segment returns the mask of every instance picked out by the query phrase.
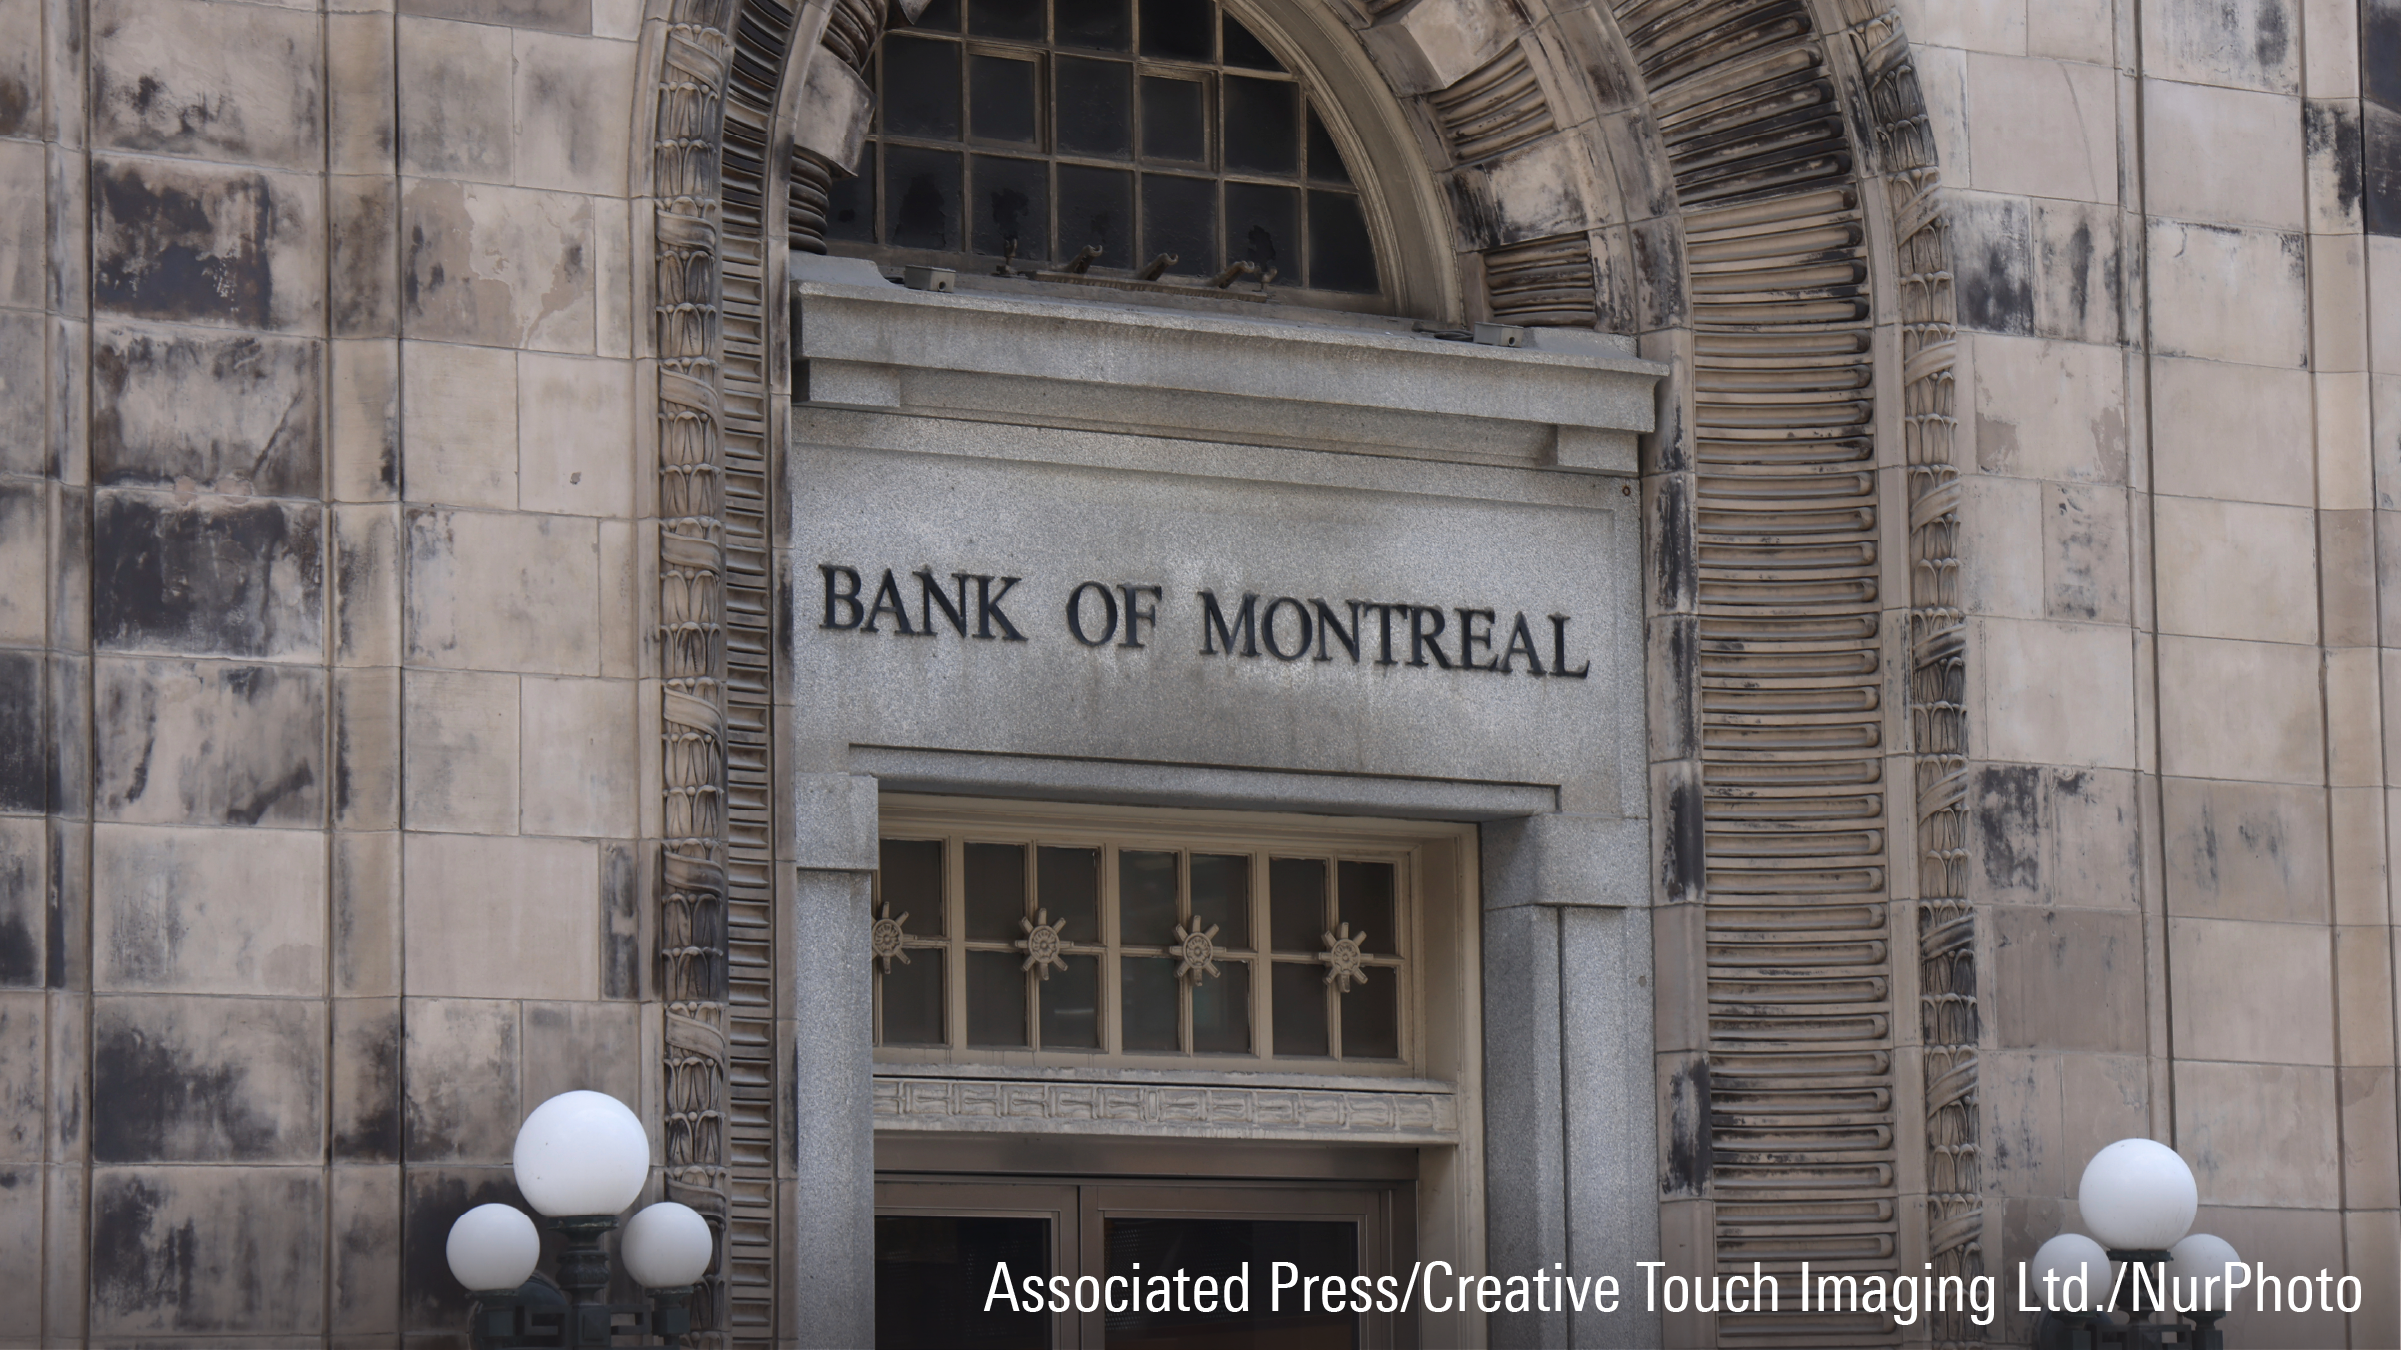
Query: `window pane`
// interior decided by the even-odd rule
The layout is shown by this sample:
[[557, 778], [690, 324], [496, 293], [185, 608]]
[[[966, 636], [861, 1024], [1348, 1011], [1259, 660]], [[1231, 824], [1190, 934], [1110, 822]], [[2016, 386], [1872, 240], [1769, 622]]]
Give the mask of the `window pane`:
[[957, 32], [960, 26], [961, 14], [961, 0], [931, 0], [915, 23], [909, 26], [919, 30]]
[[1173, 930], [1178, 922], [1176, 876], [1177, 855], [1173, 852], [1122, 850], [1120, 854], [1119, 934], [1121, 943], [1128, 948], [1164, 948], [1177, 942]]
[[1003, 256], [1008, 240], [1018, 240], [1017, 257], [1031, 261], [1045, 256], [1048, 231], [1048, 167], [1043, 161], [1008, 159], [978, 155], [971, 158], [976, 206], [973, 234], [973, 251], [989, 256]]
[[1120, 958], [1121, 984], [1122, 1047], [1126, 1052], [1149, 1051], [1179, 1051], [1176, 964], [1171, 958], [1126, 956]]
[[1351, 180], [1347, 167], [1316, 108], [1312, 106], [1307, 113], [1307, 174], [1312, 181], [1349, 185]]
[[1043, 0], [968, 0], [969, 31], [977, 36], [1039, 42], [1044, 39]]
[[1025, 999], [1026, 975], [1021, 966], [1023, 956], [1014, 952], [970, 951], [966, 953], [968, 996], [968, 1040], [971, 1045], [1021, 1047], [1028, 1044]]
[[1025, 900], [1025, 850], [1023, 845], [969, 842], [964, 846], [965, 936], [968, 940], [1013, 942], [1024, 935], [1019, 920], [1029, 913]]
[[1205, 978], [1193, 986], [1193, 1018], [1194, 1050], [1205, 1053], [1250, 1053], [1250, 975], [1252, 967], [1249, 962], [1220, 960], [1221, 977]]
[[1395, 954], [1399, 948], [1394, 911], [1394, 866], [1389, 863], [1342, 861], [1338, 867], [1338, 920], [1348, 924], [1353, 939], [1366, 935], [1361, 949], [1376, 954]]
[[1273, 966], [1272, 988], [1274, 1053], [1279, 1056], [1324, 1056], [1329, 1054], [1328, 1025], [1326, 998], [1328, 989], [1319, 965], [1277, 962]]
[[1056, 90], [1055, 137], [1059, 153], [1108, 158], [1129, 158], [1132, 153], [1132, 64], [1060, 56], [1053, 65]]
[[1207, 158], [1204, 86], [1200, 81], [1144, 75], [1141, 80], [1142, 156], [1149, 159], [1200, 164]]
[[888, 839], [881, 841], [878, 882], [881, 903], [888, 905], [893, 916], [909, 915], [905, 928], [910, 936], [942, 936], [942, 883], [943, 843], [938, 840], [904, 840]]
[[884, 129], [887, 133], [946, 140], [958, 139], [960, 132], [959, 63], [960, 46], [955, 42], [919, 38], [894, 33], [882, 42]]
[[1221, 84], [1224, 115], [1224, 167], [1230, 172], [1293, 174], [1298, 172], [1299, 136], [1299, 93], [1297, 84], [1229, 76]]
[[1310, 285], [1319, 289], [1372, 292], [1377, 288], [1374, 259], [1365, 221], [1356, 196], [1311, 190], [1309, 200]]
[[1287, 278], [1297, 279], [1301, 271], [1298, 224], [1301, 192], [1296, 188], [1229, 182], [1225, 186], [1228, 261], [1247, 259], [1264, 270], [1274, 268]]
[[1160, 253], [1176, 254], [1179, 260], [1167, 270], [1177, 273], [1206, 275], [1216, 270], [1216, 184], [1213, 180], [1147, 175], [1143, 175], [1143, 244], [1139, 251], [1144, 261]]
[[1353, 983], [1348, 992], [1339, 994], [1344, 1058], [1397, 1058], [1399, 1054], [1397, 998], [1399, 973], [1389, 968], [1370, 968], [1367, 983]]
[[906, 963], [896, 957], [889, 971], [879, 975], [882, 997], [882, 1045], [939, 1045], [944, 1043], [944, 949], [914, 947], [905, 949]]
[[969, 63], [969, 93], [970, 133], [976, 139], [1032, 146], [1038, 144], [1036, 77], [1036, 64], [1032, 60], [990, 56], [979, 53], [971, 56]]
[[1039, 849], [1036, 907], [1046, 911], [1054, 926], [1066, 921], [1060, 932], [1064, 941], [1080, 944], [1100, 943], [1103, 934], [1099, 920], [1099, 849], [1044, 847]]
[[1132, 43], [1132, 20], [1130, 0], [1054, 0], [1055, 40], [1058, 46], [1121, 52], [1130, 50]]
[[830, 186], [826, 234], [828, 238], [865, 243], [875, 243], [874, 194], [876, 148], [871, 144], [863, 148], [857, 177], [837, 178]]
[[1222, 63], [1227, 66], [1282, 72], [1284, 67], [1250, 31], [1229, 14], [1222, 17]]
[[1042, 1039], [1044, 1048], [1098, 1048], [1100, 1044], [1097, 1011], [1099, 980], [1099, 960], [1098, 956], [1065, 956], [1066, 969], [1051, 968], [1049, 978], [1038, 982]]
[[1191, 914], [1204, 925], [1218, 925], [1217, 946], [1239, 949], [1250, 947], [1250, 857], [1239, 855], [1193, 855], [1190, 860]]
[[960, 154], [887, 145], [884, 150], [886, 199], [889, 204], [888, 242], [896, 246], [951, 251], [959, 248]]
[[1126, 171], [1097, 169], [1061, 164], [1057, 170], [1059, 183], [1058, 246], [1055, 258], [1071, 258], [1088, 244], [1099, 244], [1101, 266], [1131, 267], [1133, 223], [1133, 174]]
[[1141, 0], [1142, 55], [1173, 60], [1208, 62], [1213, 58], [1212, 35], [1215, 5], [1196, 0]]
[[1318, 953], [1326, 948], [1322, 937], [1326, 929], [1326, 865], [1321, 859], [1270, 859], [1271, 938], [1274, 951]]
[[[1050, 1345], [1050, 1314], [1034, 1309], [985, 1311], [993, 1269], [1005, 1262], [1013, 1276], [1049, 1276], [1052, 1245], [1049, 1220], [1041, 1218], [932, 1215], [878, 1215], [875, 1219], [875, 1329], [878, 1346], [886, 1350], [1039, 1350]], [[1337, 1269], [1312, 1253], [1311, 1273]], [[1327, 1245], [1332, 1260], [1341, 1260], [1341, 1252]]]

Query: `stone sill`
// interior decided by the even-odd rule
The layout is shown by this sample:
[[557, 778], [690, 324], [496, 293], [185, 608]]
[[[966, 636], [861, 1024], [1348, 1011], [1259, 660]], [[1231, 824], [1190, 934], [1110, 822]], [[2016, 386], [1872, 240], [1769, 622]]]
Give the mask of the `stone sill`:
[[1456, 1095], [1449, 1091], [1365, 1091], [1347, 1083], [1342, 1088], [1218, 1087], [1130, 1082], [1068, 1082], [981, 1078], [901, 1077], [875, 1075], [872, 1110], [875, 1130], [953, 1133], [1115, 1135], [1134, 1137], [1256, 1139], [1308, 1142], [1456, 1144], [1462, 1136]]

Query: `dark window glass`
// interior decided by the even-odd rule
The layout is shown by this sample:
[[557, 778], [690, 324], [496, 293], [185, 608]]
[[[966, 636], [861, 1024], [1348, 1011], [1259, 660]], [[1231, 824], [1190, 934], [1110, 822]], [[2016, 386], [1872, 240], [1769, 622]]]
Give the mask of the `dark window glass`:
[[1225, 197], [1228, 263], [1244, 258], [1259, 266], [1263, 272], [1273, 267], [1291, 279], [1299, 277], [1301, 266], [1299, 231], [1300, 193], [1297, 188], [1230, 182], [1225, 185]]
[[1037, 982], [1041, 1016], [1042, 1045], [1046, 1048], [1098, 1048], [1100, 1044], [1097, 1011], [1099, 984], [1099, 957], [1087, 955], [1065, 956], [1065, 969], [1052, 968], [1048, 978]]
[[905, 960], [896, 956], [889, 971], [880, 976], [882, 995], [882, 1043], [888, 1045], [937, 1045], [945, 1043], [944, 1012], [944, 949], [912, 946], [904, 949]]
[[942, 913], [943, 845], [940, 840], [907, 840], [887, 839], [880, 842], [880, 898], [894, 917], [909, 916], [904, 930], [911, 936], [941, 936], [944, 930]]
[[1342, 1052], [1345, 1059], [1399, 1057], [1397, 972], [1389, 968], [1369, 968], [1367, 983], [1354, 983], [1347, 992], [1339, 994], [1341, 1009]]
[[1175, 254], [1180, 259], [1167, 270], [1177, 273], [1205, 275], [1215, 270], [1216, 246], [1216, 181], [1145, 174], [1142, 181], [1144, 223], [1141, 256], [1146, 260], [1160, 253]]
[[1200, 979], [1193, 987], [1193, 1026], [1194, 1050], [1205, 1053], [1247, 1053], [1251, 1051], [1250, 1016], [1250, 962], [1221, 960], [1219, 964], [1220, 976]]
[[1163, 59], [1206, 63], [1212, 60], [1212, 20], [1214, 6], [1199, 0], [1141, 0], [1141, 54]]
[[1325, 862], [1315, 859], [1276, 859], [1269, 861], [1272, 948], [1276, 951], [1317, 953], [1324, 949], [1323, 934], [1327, 926]]
[[[1050, 1314], [1034, 1310], [1010, 1311], [1005, 1302], [995, 1311], [985, 1311], [993, 1269], [1005, 1262], [1012, 1275], [1049, 1276], [1052, 1238], [1048, 1219], [1022, 1217], [879, 1215], [875, 1219], [875, 1331], [878, 1350], [1039, 1350], [1050, 1345]], [[1334, 1270], [1341, 1255], [1330, 1249], [1309, 1271]], [[1277, 1259], [1292, 1259], [1279, 1249]], [[1290, 1224], [1294, 1228], [1327, 1226]]]
[[958, 153], [888, 145], [884, 151], [889, 239], [895, 246], [954, 252], [960, 245], [960, 185], [961, 157]]
[[1173, 931], [1178, 922], [1176, 874], [1177, 856], [1174, 852], [1123, 850], [1119, 853], [1120, 865], [1119, 898], [1119, 938], [1125, 947], [1167, 947], [1177, 942]]
[[1100, 245], [1099, 265], [1120, 268], [1132, 266], [1133, 204], [1133, 173], [1126, 171], [1099, 169], [1063, 164], [1058, 167], [1059, 205], [1057, 258], [1071, 258], [1087, 245]]
[[1394, 907], [1394, 866], [1388, 863], [1342, 861], [1338, 866], [1338, 921], [1349, 924], [1350, 936], [1357, 940], [1364, 934], [1363, 951], [1387, 955], [1397, 953], [1399, 935], [1395, 930]]
[[907, 26], [918, 30], [954, 32], [959, 30], [961, 17], [961, 0], [931, 0], [915, 23]]
[[1059, 153], [1121, 159], [1132, 155], [1132, 64], [1061, 56], [1055, 62], [1056, 112], [1055, 123]]
[[1190, 860], [1191, 914], [1205, 926], [1215, 924], [1220, 930], [1215, 941], [1221, 947], [1241, 949], [1250, 947], [1250, 860], [1248, 856], [1193, 854]]
[[873, 145], [863, 148], [857, 177], [837, 178], [830, 186], [826, 237], [872, 244], [875, 238], [874, 197], [874, 180], [876, 172], [876, 151]]
[[[1111, 1217], [1105, 1220], [1107, 1275], [1143, 1278], [1162, 1271], [1220, 1280], [1246, 1270], [1254, 1291], [1265, 1273], [1281, 1268], [1349, 1281], [1359, 1271], [1357, 1224], [1339, 1221]], [[1353, 1311], [1304, 1310], [1293, 1289], [1276, 1302], [1253, 1292], [1244, 1311], [1169, 1311], [1172, 1301], [1120, 1300], [1129, 1310], [1105, 1314], [1105, 1344], [1113, 1349], [1150, 1347], [1154, 1350], [1199, 1350], [1203, 1347], [1250, 1347], [1259, 1350], [1346, 1350], [1360, 1343], [1360, 1317]]]
[[1029, 912], [1025, 903], [1025, 850], [1023, 845], [970, 843], [964, 845], [965, 937], [971, 941], [1012, 942], [1024, 935], [1018, 921]]
[[973, 225], [973, 251], [988, 256], [1003, 256], [1011, 239], [1018, 242], [1017, 257], [1028, 261], [1045, 257], [1049, 216], [1048, 193], [1049, 168], [1046, 162], [976, 155], [971, 158], [976, 209]]
[[1016, 952], [970, 951], [966, 953], [968, 1036], [969, 1044], [1003, 1047], [1022, 1047], [1028, 1044], [1026, 1013], [1026, 977], [1022, 968], [1022, 956]]
[[1130, 0], [1054, 0], [1055, 41], [1059, 46], [1118, 52], [1130, 51], [1132, 43], [1132, 17]]
[[968, 30], [976, 36], [1023, 41], [1040, 42], [1044, 37], [1043, 0], [968, 0]]
[[1204, 87], [1199, 80], [1144, 75], [1141, 80], [1142, 154], [1145, 159], [1200, 163], [1207, 158], [1206, 126]]
[[1274, 1053], [1278, 1056], [1327, 1056], [1330, 1052], [1326, 998], [1328, 991], [1320, 965], [1278, 962], [1274, 964], [1272, 989]]
[[1307, 113], [1307, 175], [1313, 181], [1350, 185], [1351, 179], [1346, 164], [1318, 112], [1313, 106]]
[[882, 43], [883, 77], [883, 129], [890, 134], [956, 141], [960, 134], [959, 59], [960, 47], [958, 43], [893, 34]]
[[1229, 14], [1222, 18], [1222, 62], [1225, 66], [1281, 72], [1284, 68], [1268, 49], [1245, 27]]
[[1101, 941], [1102, 931], [1099, 919], [1099, 850], [1043, 846], [1039, 849], [1036, 906], [1048, 913], [1050, 923], [1061, 926], [1062, 940], [1077, 944], [1094, 944]]
[[1173, 1052], [1179, 1050], [1176, 962], [1168, 957], [1121, 956], [1120, 963], [1122, 1018], [1122, 1048], [1128, 1052], [1155, 1051]]
[[1224, 166], [1227, 171], [1287, 175], [1298, 172], [1299, 140], [1299, 92], [1296, 83], [1227, 76], [1221, 84], [1224, 119]]
[[991, 56], [977, 53], [969, 61], [970, 132], [975, 139], [1031, 146], [1039, 145], [1035, 61]]
[[1373, 251], [1359, 202], [1355, 196], [1313, 190], [1308, 194], [1310, 262], [1309, 284], [1317, 288], [1342, 291], [1374, 292], [1377, 288]]

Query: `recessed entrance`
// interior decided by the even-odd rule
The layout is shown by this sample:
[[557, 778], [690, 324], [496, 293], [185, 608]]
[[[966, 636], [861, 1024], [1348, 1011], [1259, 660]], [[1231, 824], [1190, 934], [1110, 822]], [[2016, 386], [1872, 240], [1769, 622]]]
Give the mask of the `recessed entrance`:
[[877, 1342], [881, 1350], [1045, 1350], [1049, 1347], [1142, 1347], [1146, 1350], [1350, 1350], [1414, 1344], [1412, 1330], [1390, 1314], [1359, 1310], [1356, 1294], [1382, 1276], [1407, 1271], [1413, 1258], [1414, 1186], [1406, 1181], [1323, 1182], [1089, 1178], [976, 1179], [959, 1181], [880, 1180], [876, 1189]]

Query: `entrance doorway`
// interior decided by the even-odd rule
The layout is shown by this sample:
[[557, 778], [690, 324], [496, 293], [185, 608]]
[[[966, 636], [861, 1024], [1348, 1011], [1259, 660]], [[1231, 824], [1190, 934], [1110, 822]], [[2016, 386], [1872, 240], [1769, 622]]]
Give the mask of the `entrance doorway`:
[[1378, 1350], [1415, 1344], [1408, 1319], [1360, 1307], [1355, 1298], [1383, 1275], [1406, 1275], [1413, 1259], [1413, 1186], [1407, 1182], [1340, 1183], [1112, 1178], [880, 1180], [876, 1189], [877, 1342], [880, 1350], [1097, 1350], [1101, 1346], [1167, 1350]]

